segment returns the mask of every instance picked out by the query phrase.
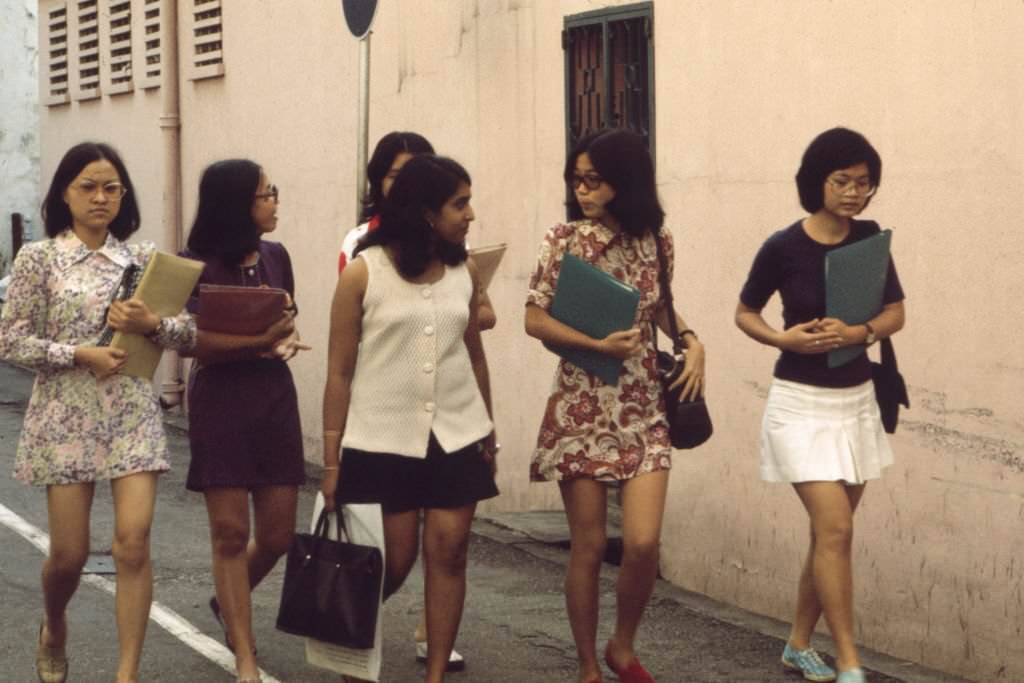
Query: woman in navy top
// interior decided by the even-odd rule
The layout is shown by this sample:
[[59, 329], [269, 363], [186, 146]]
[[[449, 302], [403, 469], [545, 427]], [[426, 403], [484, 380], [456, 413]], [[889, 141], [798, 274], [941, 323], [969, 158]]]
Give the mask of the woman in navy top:
[[[880, 185], [881, 158], [861, 134], [837, 127], [820, 134], [806, 150], [796, 178], [801, 204], [811, 214], [769, 237], [758, 252], [741, 294], [735, 317], [736, 325], [754, 340], [780, 349], [764, 417], [761, 438], [761, 473], [764, 480], [792, 483], [811, 520], [810, 549], [800, 577], [794, 621], [781, 663], [814, 681], [836, 681], [836, 672], [822, 661], [808, 642], [823, 611], [836, 645], [840, 683], [865, 681], [853, 635], [851, 545], [854, 514], [868, 480], [876, 478], [893, 461], [874, 396], [866, 352], [840, 367], [828, 368], [828, 351], [849, 346], [865, 347], [902, 329], [904, 322], [903, 294], [894, 266], [890, 260], [880, 313], [864, 324], [851, 324], [825, 315], [825, 254], [879, 232], [878, 224], [853, 218], [865, 209]], [[762, 316], [763, 307], [776, 290], [782, 298], [784, 329], [776, 330]]]

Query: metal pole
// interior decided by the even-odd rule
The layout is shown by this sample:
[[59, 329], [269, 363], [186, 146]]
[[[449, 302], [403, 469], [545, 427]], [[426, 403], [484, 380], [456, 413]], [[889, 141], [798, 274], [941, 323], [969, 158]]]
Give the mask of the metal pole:
[[357, 165], [356, 174], [356, 224], [361, 223], [362, 203], [366, 188], [366, 171], [368, 156], [369, 87], [370, 51], [370, 41], [371, 31], [358, 41], [360, 45], [359, 60], [360, 76], [359, 89], [357, 147], [356, 161]]

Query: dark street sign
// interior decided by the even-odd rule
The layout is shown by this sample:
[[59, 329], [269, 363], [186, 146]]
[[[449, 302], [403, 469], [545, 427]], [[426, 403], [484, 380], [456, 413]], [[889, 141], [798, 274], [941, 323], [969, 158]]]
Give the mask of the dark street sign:
[[367, 34], [372, 23], [377, 5], [377, 0], [342, 0], [342, 5], [345, 18], [349, 29], [354, 36], [361, 39]]

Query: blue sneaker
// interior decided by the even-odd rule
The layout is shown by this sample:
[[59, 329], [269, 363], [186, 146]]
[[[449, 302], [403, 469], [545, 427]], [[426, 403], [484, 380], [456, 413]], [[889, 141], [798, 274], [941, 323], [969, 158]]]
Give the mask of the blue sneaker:
[[867, 683], [867, 677], [862, 668], [857, 668], [840, 672], [838, 676], [837, 683]]
[[[801, 673], [806, 680], [818, 682], [836, 681], [836, 671], [827, 665], [813, 648], [798, 650], [792, 647], [787, 643], [781, 658], [782, 664], [787, 668]], [[850, 678], [842, 683], [856, 683], [865, 679]]]

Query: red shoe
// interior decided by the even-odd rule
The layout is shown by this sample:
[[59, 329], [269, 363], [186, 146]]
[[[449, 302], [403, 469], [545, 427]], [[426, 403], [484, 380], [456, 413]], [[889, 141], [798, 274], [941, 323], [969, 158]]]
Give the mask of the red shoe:
[[640, 663], [635, 656], [625, 669], [618, 668], [612, 660], [610, 650], [611, 644], [609, 641], [605, 651], [605, 661], [608, 666], [618, 677], [621, 683], [656, 683], [651, 675]]

